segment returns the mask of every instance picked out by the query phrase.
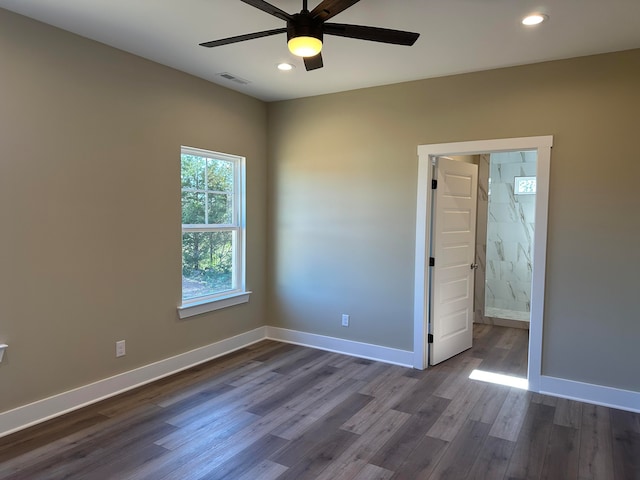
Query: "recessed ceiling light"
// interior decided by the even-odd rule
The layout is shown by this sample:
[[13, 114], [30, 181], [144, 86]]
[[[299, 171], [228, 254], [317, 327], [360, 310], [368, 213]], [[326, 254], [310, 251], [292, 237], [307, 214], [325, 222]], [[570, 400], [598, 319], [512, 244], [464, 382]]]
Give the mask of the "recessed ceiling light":
[[534, 14], [529, 15], [522, 20], [522, 24], [529, 26], [537, 25], [545, 21], [549, 18], [546, 14], [536, 13]]
[[277, 68], [282, 71], [289, 71], [293, 69], [295, 67], [291, 64], [287, 63], [281, 63], [277, 65]]

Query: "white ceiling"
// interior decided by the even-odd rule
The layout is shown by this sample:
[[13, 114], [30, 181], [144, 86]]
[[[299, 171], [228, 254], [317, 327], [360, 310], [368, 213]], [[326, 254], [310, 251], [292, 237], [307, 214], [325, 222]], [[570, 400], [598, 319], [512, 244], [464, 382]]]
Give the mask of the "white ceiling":
[[[333, 18], [329, 22], [359, 24], [419, 32], [421, 36], [413, 47], [389, 45], [326, 35], [323, 50], [324, 68], [307, 73], [301, 60], [288, 53], [285, 34], [209, 49], [198, 46], [201, 42], [285, 26], [284, 22], [238, 0], [0, 0], [0, 7], [19, 13], [239, 91], [266, 101], [289, 99], [432, 77], [636, 48], [640, 48], [640, 0], [363, 0]], [[524, 27], [519, 23], [523, 15], [538, 10], [549, 15], [551, 20], [537, 27]], [[272, 0], [272, 4], [290, 13], [300, 12], [302, 0]], [[224, 71], [247, 80], [250, 84], [240, 85], [219, 76]], [[292, 72], [280, 72], [275, 66], [284, 60], [297, 66]], [[309, 0], [309, 10], [320, 1]]]

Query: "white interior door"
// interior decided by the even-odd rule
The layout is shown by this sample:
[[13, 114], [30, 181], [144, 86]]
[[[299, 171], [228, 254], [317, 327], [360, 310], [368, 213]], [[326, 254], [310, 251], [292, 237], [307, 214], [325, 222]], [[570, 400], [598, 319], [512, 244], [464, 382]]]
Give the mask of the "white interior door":
[[431, 255], [434, 259], [431, 269], [431, 291], [429, 324], [432, 341], [429, 346], [429, 359], [431, 366], [439, 363], [471, 347], [473, 332], [473, 307], [476, 217], [477, 201], [477, 181], [478, 169], [476, 165], [441, 157], [437, 159], [434, 177], [437, 181], [433, 199]]

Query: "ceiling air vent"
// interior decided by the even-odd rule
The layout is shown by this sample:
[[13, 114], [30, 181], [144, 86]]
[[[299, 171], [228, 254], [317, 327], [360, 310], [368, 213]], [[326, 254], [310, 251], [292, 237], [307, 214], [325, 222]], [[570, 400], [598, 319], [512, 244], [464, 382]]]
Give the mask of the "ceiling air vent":
[[218, 74], [218, 76], [242, 85], [246, 85], [252, 82], [249, 81], [244, 79], [227, 72], [225, 72], [223, 73]]

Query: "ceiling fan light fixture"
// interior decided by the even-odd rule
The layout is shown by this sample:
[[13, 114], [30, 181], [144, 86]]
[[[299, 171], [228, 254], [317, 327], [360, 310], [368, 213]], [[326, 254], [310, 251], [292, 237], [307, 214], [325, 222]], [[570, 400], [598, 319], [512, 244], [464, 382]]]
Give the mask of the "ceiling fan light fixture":
[[300, 57], [312, 57], [320, 53], [322, 49], [322, 42], [320, 39], [310, 36], [297, 36], [288, 40], [288, 47], [291, 53]]

